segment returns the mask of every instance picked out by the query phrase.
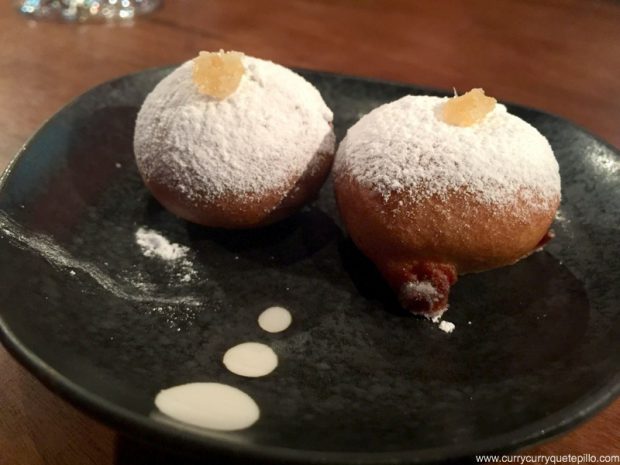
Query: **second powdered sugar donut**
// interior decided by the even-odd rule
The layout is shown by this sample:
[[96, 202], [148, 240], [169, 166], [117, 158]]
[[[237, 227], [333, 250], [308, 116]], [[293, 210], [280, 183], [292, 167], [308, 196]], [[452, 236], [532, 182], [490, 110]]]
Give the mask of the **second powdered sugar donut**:
[[231, 228], [250, 228], [268, 224], [288, 216], [316, 195], [328, 174], [333, 160], [335, 139], [332, 127], [333, 115], [314, 86], [293, 71], [272, 62], [246, 56], [238, 52], [201, 53], [198, 57], [183, 64], [162, 80], [147, 97], [137, 117], [134, 139], [134, 147], [137, 165], [143, 180], [156, 199], [170, 211], [187, 220], [207, 226]]
[[560, 180], [558, 166], [548, 141], [531, 125], [508, 112], [479, 88], [462, 96], [450, 99], [431, 96], [408, 96], [373, 110], [352, 127], [339, 147], [334, 167], [336, 196], [341, 214], [352, 240], [376, 265], [398, 296], [403, 307], [414, 313], [433, 318], [439, 317], [447, 308], [449, 290], [459, 274], [481, 271], [513, 263], [540, 247], [549, 237], [549, 230], [560, 201]]

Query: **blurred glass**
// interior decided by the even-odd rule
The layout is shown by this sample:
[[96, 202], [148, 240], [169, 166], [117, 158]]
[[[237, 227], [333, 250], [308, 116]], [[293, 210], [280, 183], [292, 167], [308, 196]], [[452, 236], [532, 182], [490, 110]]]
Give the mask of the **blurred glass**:
[[51, 19], [82, 22], [87, 21], [123, 20], [131, 19], [136, 16], [150, 13], [161, 4], [163, 0], [19, 0], [15, 2], [20, 12], [34, 19]]

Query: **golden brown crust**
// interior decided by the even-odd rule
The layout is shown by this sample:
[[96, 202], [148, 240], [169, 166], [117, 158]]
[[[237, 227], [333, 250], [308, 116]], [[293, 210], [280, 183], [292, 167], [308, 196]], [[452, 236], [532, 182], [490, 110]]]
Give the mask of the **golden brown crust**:
[[322, 153], [316, 155], [304, 173], [297, 179], [291, 179], [287, 186], [259, 195], [246, 194], [242, 195], [228, 194], [213, 198], [202, 197], [194, 200], [169, 183], [167, 179], [151, 178], [143, 181], [156, 199], [167, 209], [178, 216], [192, 222], [211, 227], [218, 227], [234, 229], [260, 227], [280, 220], [292, 214], [307, 202], [317, 195], [329, 172], [333, 161], [333, 154]]
[[433, 318], [438, 317], [447, 309], [450, 286], [457, 280], [457, 274], [481, 271], [511, 264], [528, 255], [548, 240], [550, 227], [559, 203], [559, 199], [542, 199], [534, 205], [522, 195], [516, 196], [512, 204], [499, 206], [483, 202], [463, 188], [444, 196], [419, 196], [419, 200], [407, 193], [394, 193], [386, 200], [378, 193], [363, 186], [349, 176], [336, 176], [334, 184], [338, 206], [352, 240], [374, 263], [397, 295], [403, 307], [413, 313]]
[[511, 205], [501, 206], [485, 204], [463, 189], [442, 197], [430, 196], [414, 202], [407, 193], [395, 193], [386, 201], [377, 193], [363, 186], [348, 176], [335, 179], [335, 189], [338, 206], [349, 233], [358, 247], [381, 268], [419, 261], [426, 261], [453, 265], [459, 274], [481, 271], [510, 264], [529, 254], [536, 248], [547, 232], [552, 222], [559, 203], [559, 198], [551, 199], [546, 208], [535, 207], [522, 196], [517, 196]]

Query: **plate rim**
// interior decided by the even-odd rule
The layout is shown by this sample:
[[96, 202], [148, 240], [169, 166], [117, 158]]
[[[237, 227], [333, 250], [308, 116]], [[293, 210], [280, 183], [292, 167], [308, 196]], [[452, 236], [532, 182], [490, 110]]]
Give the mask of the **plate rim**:
[[[602, 410], [620, 396], [620, 371], [611, 374], [604, 384], [565, 407], [535, 422], [505, 433], [482, 440], [415, 450], [387, 452], [349, 452], [297, 449], [238, 442], [206, 431], [202, 434], [156, 421], [125, 408], [92, 393], [55, 370], [21, 342], [4, 319], [0, 308], [0, 340], [9, 353], [48, 389], [95, 419], [120, 432], [149, 441], [163, 440], [167, 444], [178, 444], [193, 450], [210, 450], [223, 456], [274, 461], [278, 463], [347, 465], [354, 464], [402, 464], [434, 463], [474, 457], [472, 456], [515, 451], [527, 446], [532, 446], [549, 440], [579, 425]], [[55, 122], [58, 117], [83, 98], [113, 84], [135, 78], [141, 75], [169, 71], [177, 65], [148, 68], [100, 83], [72, 99], [42, 123], [16, 153], [0, 176], [0, 196], [9, 177], [23, 156], [40, 133]], [[348, 79], [376, 84], [409, 88], [413, 91], [449, 94], [448, 90], [395, 81], [293, 67], [293, 71], [305, 74]], [[608, 148], [620, 158], [620, 151], [611, 144], [579, 125], [561, 116], [524, 105], [501, 101], [512, 108], [532, 111], [556, 119], [577, 129]]]

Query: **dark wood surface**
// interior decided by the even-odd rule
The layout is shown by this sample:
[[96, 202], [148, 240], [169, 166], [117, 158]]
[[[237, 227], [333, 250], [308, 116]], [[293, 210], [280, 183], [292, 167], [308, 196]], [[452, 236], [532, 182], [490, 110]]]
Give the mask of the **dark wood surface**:
[[[76, 25], [29, 21], [15, 13], [8, 2], [0, 2], [0, 168], [4, 167], [36, 128], [65, 103], [100, 82], [144, 68], [176, 63], [192, 57], [200, 49], [234, 49], [289, 65], [408, 82], [422, 85], [464, 91], [475, 86], [484, 87], [491, 96], [552, 112], [571, 120], [618, 147], [620, 143], [620, 3], [612, 1], [455, 1], [433, 2], [353, 0], [320, 1], [168, 0], [159, 12], [130, 24]], [[114, 431], [95, 422], [51, 394], [0, 348], [0, 465], [62, 464], [67, 465], [154, 463], [156, 454], [118, 437]], [[528, 450], [527, 454], [620, 454], [620, 400], [592, 419], [564, 436]]]

